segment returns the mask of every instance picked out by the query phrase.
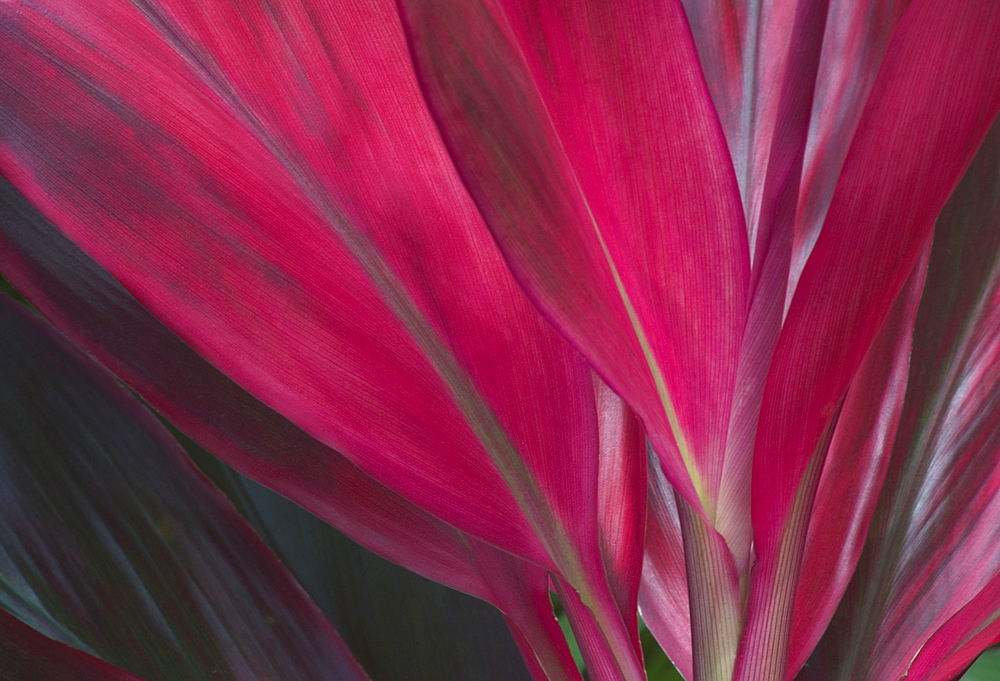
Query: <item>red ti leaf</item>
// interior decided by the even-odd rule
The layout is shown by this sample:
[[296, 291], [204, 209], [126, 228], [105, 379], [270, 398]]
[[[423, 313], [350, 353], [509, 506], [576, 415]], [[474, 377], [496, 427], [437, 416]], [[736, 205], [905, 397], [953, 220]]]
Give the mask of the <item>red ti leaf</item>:
[[520, 282], [547, 316], [590, 360], [599, 374], [638, 414], [672, 484], [707, 518], [715, 515], [735, 371], [745, 317], [749, 266], [739, 197], [724, 139], [712, 107], [679, 1], [622, 3], [514, 2], [400, 0], [402, 14], [423, 91], [460, 174]]
[[[520, 630], [531, 632], [531, 641], [546, 662], [549, 674], [575, 669], [562, 634], [552, 617], [544, 572], [454, 529], [373, 480], [340, 454], [316, 440], [259, 401], [215, 369], [147, 312], [126, 290], [35, 211], [5, 183], [0, 188], [4, 211], [0, 220], [0, 241], [7, 273], [44, 313], [57, 322], [70, 336], [122, 376], [153, 405], [232, 464], [295, 501], [379, 554], [426, 576], [489, 601], [506, 612]], [[541, 595], [528, 588], [541, 580]]]
[[955, 6], [949, 2], [926, 0], [913, 2], [894, 35], [859, 124], [821, 234], [797, 288], [770, 368], [755, 449], [753, 484], [753, 518], [756, 541], [763, 552], [776, 542], [805, 468], [871, 342], [917, 260], [936, 217], [973, 156], [1000, 108], [1000, 89], [993, 87], [1000, 77], [1000, 8], [990, 2]]
[[[1000, 520], [1000, 362], [1000, 174], [1000, 124], [995, 122], [976, 158], [938, 219], [925, 288], [915, 327], [906, 398], [890, 464], [861, 559], [845, 597], [802, 676], [807, 679], [875, 681], [902, 675], [935, 632], [945, 625], [952, 633], [942, 633], [919, 665], [931, 673], [931, 657], [950, 654], [1000, 607], [991, 583], [1000, 567], [997, 532]], [[965, 607], [965, 616], [952, 620]]]
[[648, 477], [648, 508], [645, 541], [645, 553], [639, 597], [639, 605], [643, 620], [663, 650], [685, 679], [693, 679], [692, 640], [691, 615], [683, 541], [676, 499], [660, 468], [658, 459], [650, 454]]
[[35, 205], [186, 342], [249, 392], [327, 446], [342, 452], [377, 481], [457, 528], [541, 565], [569, 572], [602, 572], [596, 526], [597, 435], [589, 368], [536, 313], [512, 279], [453, 170], [421, 100], [391, 3], [311, 5], [290, 1], [271, 6], [236, 7], [227, 2], [115, 2], [83, 6], [7, 3], [0, 12], [5, 50], [19, 67], [2, 71], [2, 171]]

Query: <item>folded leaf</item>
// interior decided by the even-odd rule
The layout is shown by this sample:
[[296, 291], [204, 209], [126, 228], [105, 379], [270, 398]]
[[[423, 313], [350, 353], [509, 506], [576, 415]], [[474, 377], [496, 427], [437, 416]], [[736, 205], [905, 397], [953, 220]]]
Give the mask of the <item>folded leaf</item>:
[[907, 670], [907, 677], [917, 681], [950, 681], [959, 677], [987, 647], [995, 645], [1000, 637], [1000, 574], [998, 574], [968, 603], [935, 632], [922, 647]]
[[598, 481], [598, 516], [601, 528], [602, 550], [610, 588], [622, 617], [630, 631], [637, 654], [641, 656], [637, 610], [637, 602], [643, 563], [643, 547], [646, 528], [647, 473], [646, 438], [640, 422], [632, 410], [595, 375], [594, 380], [601, 450]]
[[182, 339], [244, 388], [321, 442], [342, 452], [374, 479], [461, 530], [551, 569], [558, 554], [566, 571], [601, 570], [596, 524], [597, 442], [590, 371], [538, 315], [513, 281], [453, 171], [420, 99], [392, 2], [311, 4], [290, 0], [270, 7], [167, 0], [78, 6], [7, 3], [0, 11], [8, 67], [0, 71], [0, 172]]
[[107, 373], [7, 297], [0, 301], [0, 442], [2, 525], [0, 529], [0, 606], [56, 639], [81, 648], [146, 679], [258, 679], [264, 677], [298, 679], [367, 679], [327, 620], [231, 505], [193, 466], [155, 418]]
[[818, 485], [796, 588], [787, 677], [793, 678], [825, 630], [847, 587], [863, 547], [887, 469], [902, 409], [908, 373], [914, 323], [926, 275], [930, 246], [928, 241], [924, 254], [879, 331], [848, 391], [836, 425]]
[[[781, 2], [765, 3], [761, 19], [767, 48], [761, 55], [758, 78], [769, 86], [762, 87], [754, 105], [765, 110], [754, 117], [756, 125], [748, 183], [745, 188], [752, 263], [749, 297], [750, 305], [737, 373], [732, 415], [729, 422], [720, 499], [718, 527], [732, 550], [739, 574], [746, 574], [749, 565], [752, 541], [750, 479], [757, 426], [769, 367], [783, 321], [783, 301], [787, 282], [803, 158], [805, 154], [810, 110], [812, 106], [828, 2], [800, 2], [795, 12]], [[790, 59], [776, 47], [787, 42]], [[780, 68], [780, 73], [768, 73]]]
[[821, 229], [852, 139], [891, 37], [910, 0], [831, 0], [817, 79], [802, 178], [803, 190], [798, 208], [786, 308]]
[[700, 512], [714, 520], [737, 360], [746, 313], [748, 260], [741, 205], [726, 146], [700, 68], [679, 0], [597, 4], [466, 0], [404, 0], [399, 4], [423, 91], [460, 174], [521, 284], [553, 323], [586, 355], [602, 378], [637, 412], [673, 486]]

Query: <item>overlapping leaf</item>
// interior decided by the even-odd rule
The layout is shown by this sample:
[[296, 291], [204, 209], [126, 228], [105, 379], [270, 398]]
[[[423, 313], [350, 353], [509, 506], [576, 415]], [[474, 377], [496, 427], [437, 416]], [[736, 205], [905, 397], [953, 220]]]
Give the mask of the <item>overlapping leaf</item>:
[[2, 10], [4, 63], [19, 65], [2, 73], [2, 172], [66, 233], [199, 353], [267, 404], [325, 444], [341, 450], [367, 474], [456, 527], [538, 563], [603, 580], [596, 527], [597, 434], [590, 371], [536, 313], [512, 280], [452, 170], [420, 98], [391, 3], [312, 5], [292, 1], [268, 7], [209, 3], [4, 4]]
[[[223, 496], [202, 477], [161, 425], [114, 379], [6, 297], [0, 303], [2, 369], [0, 373], [0, 500], [4, 522], [0, 530], [1, 607], [57, 640], [72, 645], [147, 679], [258, 679], [264, 677], [288, 679], [367, 679], [322, 613]], [[28, 652], [41, 656], [47, 646], [32, 641]]]
[[[531, 633], [531, 641], [554, 675], [559, 669], [574, 670], [574, 665], [565, 661], [565, 643], [550, 613], [544, 572], [515, 561], [495, 564], [484, 576], [482, 561], [497, 551], [459, 532], [380, 485], [339, 454], [308, 435], [226, 378], [142, 308], [126, 290], [28, 205], [8, 184], [1, 185], [4, 210], [0, 219], [0, 242], [3, 246], [6, 270], [42, 311], [57, 321], [74, 339], [114, 369], [162, 411], [233, 464], [296, 501], [378, 553], [427, 576], [489, 601], [507, 612], [519, 628]], [[541, 592], [526, 592], [525, 570], [541, 583]]]
[[142, 681], [136, 677], [101, 660], [43, 635], [7, 612], [0, 610], [0, 676], [7, 681], [36, 681], [40, 679], [55, 681]]
[[503, 616], [492, 606], [417, 575], [367, 551], [324, 522], [278, 494], [240, 475], [183, 437], [179, 439], [201, 469], [215, 481], [288, 568], [336, 628], [372, 681], [406, 678], [434, 681], [444, 678], [499, 681], [524, 681], [529, 676]]
[[640, 416], [671, 483], [707, 518], [715, 516], [736, 365], [745, 317], [749, 265], [739, 197], [723, 135], [718, 125], [679, 1], [575, 5], [570, 2], [429, 2], [406, 0], [400, 3], [421, 86], [458, 169], [516, 276], [551, 321], [586, 354], [600, 375]]
[[[966, 642], [961, 627], [969, 637], [989, 622], [997, 607], [995, 592], [983, 591], [1000, 570], [997, 535], [1000, 441], [997, 402], [1000, 383], [998, 294], [1000, 239], [997, 218], [1000, 213], [1000, 125], [995, 124], [976, 159], [938, 220], [925, 291], [917, 318], [906, 401], [887, 477], [862, 557], [845, 598], [812, 659], [802, 672], [803, 678], [844, 679], [889, 679], [904, 673], [929, 637], [971, 601], [977, 604], [948, 626], [959, 626], [959, 635], [938, 662]], [[933, 672], [936, 664], [930, 664], [923, 673]]]

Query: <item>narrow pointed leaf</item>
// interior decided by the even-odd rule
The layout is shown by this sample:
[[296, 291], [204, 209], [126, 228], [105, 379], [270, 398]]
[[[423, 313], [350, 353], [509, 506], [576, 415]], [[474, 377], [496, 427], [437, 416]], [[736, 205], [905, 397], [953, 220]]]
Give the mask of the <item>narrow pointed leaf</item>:
[[916, 681], [950, 681], [956, 678], [975, 661], [985, 648], [995, 644], [1000, 636], [1000, 574], [996, 574], [978, 594], [934, 633], [923, 646], [907, 670], [907, 677]]
[[718, 491], [737, 355], [746, 313], [747, 251], [739, 196], [728, 155], [679, 1], [590, 4], [465, 0], [399, 0], [421, 86], [457, 168], [520, 282], [556, 327], [586, 355], [601, 376], [639, 415], [673, 485], [696, 507], [712, 518]]
[[995, 123], [979, 154], [938, 219], [925, 289], [916, 322], [906, 400], [890, 465], [861, 560], [842, 603], [804, 673], [811, 668], [828, 680], [873, 680], [902, 675], [930, 635], [975, 598], [1000, 569], [1000, 501], [998, 497], [1000, 452], [1000, 363], [998, 359], [1000, 270], [1000, 124]]
[[689, 594], [683, 540], [676, 498], [661, 470], [658, 459], [651, 453], [649, 458], [648, 481], [648, 504], [643, 571], [639, 594], [639, 606], [644, 622], [670, 660], [685, 679], [693, 680], [692, 635]]
[[[425, 576], [504, 607], [510, 603], [496, 597], [495, 573], [488, 584], [479, 572], [481, 560], [470, 549], [482, 543], [447, 525], [380, 485], [338, 453], [316, 440], [240, 388], [206, 362], [137, 303], [122, 286], [48, 223], [5, 183], [0, 183], [0, 197], [6, 210], [0, 216], [0, 243], [4, 248], [6, 270], [45, 313], [140, 392], [150, 402], [231, 463], [295, 501], [372, 550]], [[336, 625], [338, 614], [327, 587], [311, 593]], [[514, 610], [521, 627], [534, 631], [534, 619], [545, 614], [540, 611]], [[265, 519], [258, 517], [257, 530], [266, 536]], [[298, 535], [274, 531], [286, 543]], [[386, 656], [379, 654], [380, 665], [387, 663]], [[283, 555], [294, 569], [296, 562]], [[483, 545], [481, 551], [496, 551]]]
[[168, 0], [79, 6], [8, 3], [1, 8], [6, 68], [0, 74], [1, 171], [45, 214], [193, 348], [251, 393], [323, 443], [344, 453], [368, 475], [461, 530], [551, 568], [554, 553], [600, 561], [595, 525], [596, 429], [589, 369], [540, 318], [514, 283], [456, 177], [422, 104], [392, 4], [378, 1], [359, 8], [347, 2], [313, 6], [291, 0], [268, 7]]
[[910, 0], [831, 0], [816, 86], [809, 132], [809, 143], [805, 157], [802, 178], [803, 190], [797, 212], [796, 230], [788, 290], [789, 301], [821, 228], [852, 139], [891, 37]]
[[911, 4], [890, 45], [856, 133], [821, 234], [797, 288], [771, 365], [757, 436], [753, 476], [753, 514], [756, 542], [766, 545], [775, 543], [801, 476], [864, 355], [917, 260], [935, 218], [973, 156], [1000, 107], [1000, 6], [988, 2], [958, 6], [937, 0], [919, 0]]
[[796, 590], [813, 505], [820, 476], [840, 411], [839, 406], [800, 480], [791, 509], [776, 541], [772, 538], [758, 552], [749, 586], [744, 629], [740, 639], [732, 681], [780, 681], [784, 679], [789, 657]]
[[822, 635], [847, 587], [861, 553], [887, 469], [902, 410], [908, 372], [914, 322], [925, 280], [930, 247], [930, 241], [867, 354], [847, 394], [836, 425], [818, 485], [797, 585], [792, 625], [787, 679], [793, 678]]
[[324, 522], [278, 494], [231, 470], [195, 445], [181, 440], [201, 469], [216, 482], [297, 579], [336, 628], [373, 681], [407, 678], [434, 681], [445, 678], [499, 681], [525, 681], [529, 676], [504, 618], [492, 605], [423, 578], [367, 551]]
[[95, 657], [47, 637], [5, 611], [0, 610], [0, 677], [7, 681], [37, 681], [41, 679], [52, 681], [143, 681], [137, 677]]
[[317, 607], [224, 497], [197, 471], [155, 418], [107, 373], [6, 297], [0, 302], [2, 361], [0, 372], [0, 457], [4, 524], [0, 528], [0, 569], [3, 575], [0, 604], [12, 614], [38, 623], [46, 633], [150, 680], [174, 678], [287, 679], [367, 678]]
[[115, 279], [58, 231], [5, 182], [0, 182], [0, 237], [4, 274], [58, 327], [117, 374], [163, 414], [234, 467], [293, 500], [375, 552], [428, 577], [485, 599], [490, 592], [477, 573], [462, 534], [376, 482], [336, 451], [314, 439], [219, 372], [142, 307]]
[[[764, 131], [773, 130], [773, 140], [754, 142], [754, 157], [761, 154], [761, 147], [768, 152], [760, 166], [754, 160], [753, 179], [747, 191], [753, 194], [748, 199], [750, 236], [753, 245], [749, 312], [741, 349], [731, 418], [729, 424], [721, 489], [718, 527], [733, 552], [739, 573], [744, 574], [749, 566], [752, 538], [750, 486], [745, 483], [751, 476], [756, 430], [769, 367], [783, 321], [783, 299], [786, 288], [803, 159], [828, 3], [824, 1], [799, 3], [791, 18], [788, 41], [792, 59], [778, 59], [771, 53], [778, 51], [770, 41], [763, 57], [768, 68], [782, 67], [784, 71], [773, 88], [763, 88], [759, 98], [771, 111], [758, 122]], [[774, 17], [768, 12], [766, 32], [776, 31]], [[773, 3], [772, 12], [778, 12], [780, 3]]]

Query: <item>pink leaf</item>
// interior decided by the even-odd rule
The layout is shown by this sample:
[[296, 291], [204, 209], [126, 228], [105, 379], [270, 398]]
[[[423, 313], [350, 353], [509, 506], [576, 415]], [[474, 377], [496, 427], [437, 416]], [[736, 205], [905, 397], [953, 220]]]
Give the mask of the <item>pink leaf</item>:
[[648, 484], [648, 509], [645, 542], [645, 553], [639, 597], [639, 608], [645, 623], [673, 664], [686, 679], [693, 679], [692, 640], [691, 615], [683, 540], [676, 499], [660, 468], [658, 459], [651, 455], [649, 459]]
[[453, 170], [421, 101], [391, 3], [303, 5], [291, 0], [271, 6], [236, 7], [227, 2], [114, 2], [83, 6], [7, 3], [0, 12], [11, 69], [3, 69], [1, 170], [34, 204], [184, 341], [253, 395], [324, 444], [343, 453], [367, 475], [451, 525], [542, 565], [570, 570], [601, 570], [596, 523], [597, 436], [590, 371], [536, 313], [512, 279]]
[[753, 476], [753, 519], [756, 539], [762, 550], [778, 541], [777, 528], [782, 527], [800, 479], [820, 437], [917, 258], [936, 217], [970, 160], [1000, 108], [1000, 89], [993, 87], [1000, 76], [1000, 9], [989, 3], [956, 6], [940, 0], [914, 2], [894, 35], [856, 133], [821, 234], [796, 290], [771, 366], [756, 441]]
[[[1000, 266], [1000, 124], [995, 122], [980, 152], [938, 219], [925, 288], [915, 327], [906, 398], [892, 457], [861, 559], [841, 605], [802, 675], [807, 679], [874, 681], [902, 675], [931, 635], [968, 604], [985, 597], [972, 607], [983, 613], [998, 605], [983, 591], [1000, 568], [1000, 495]], [[974, 624], [964, 617], [956, 621], [963, 626]]]
[[643, 562], [643, 548], [646, 525], [646, 438], [640, 422], [630, 408], [595, 375], [594, 379], [601, 450], [598, 481], [598, 516], [601, 528], [602, 550], [610, 589], [627, 627], [637, 654], [641, 655], [637, 617], [635, 616]]
[[847, 587], [863, 547], [886, 472], [903, 405], [910, 355], [914, 322], [927, 268], [930, 246], [928, 242], [925, 252], [879, 331], [848, 391], [819, 480], [796, 590], [787, 678], [793, 678], [823, 633]]
[[697, 60], [685, 17], [678, 0], [576, 5], [565, 2], [399, 1], [421, 85], [456, 166], [520, 282], [552, 322], [588, 357], [600, 375], [637, 412], [673, 486], [708, 517], [714, 517], [737, 358], [745, 319], [748, 266], [742, 211], [729, 157]]

